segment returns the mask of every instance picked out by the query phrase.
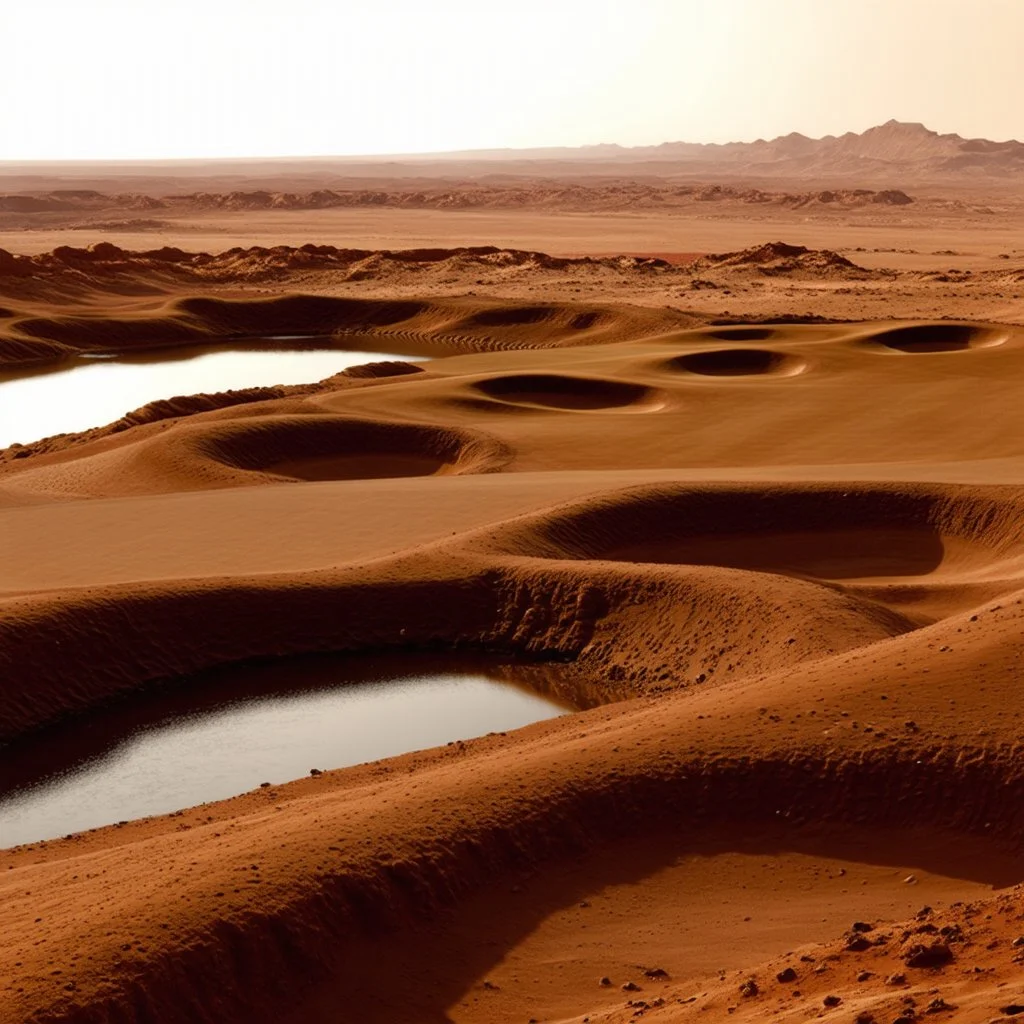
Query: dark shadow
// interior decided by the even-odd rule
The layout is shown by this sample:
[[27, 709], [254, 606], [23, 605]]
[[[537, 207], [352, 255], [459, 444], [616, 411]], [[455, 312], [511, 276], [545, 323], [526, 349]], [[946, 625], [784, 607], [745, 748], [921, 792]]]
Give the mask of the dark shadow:
[[745, 348], [741, 349], [726, 349], [685, 354], [669, 360], [669, 368], [709, 376], [781, 375], [796, 374], [803, 366], [803, 361], [795, 356], [764, 349]]
[[583, 330], [588, 329], [595, 325], [600, 319], [602, 314], [595, 311], [591, 311], [577, 314], [569, 323], [570, 328], [577, 330]]
[[355, 453], [347, 455], [324, 455], [292, 458], [264, 466], [264, 471], [297, 480], [314, 481], [382, 479], [435, 475], [452, 463], [427, 455], [396, 453]]
[[501, 461], [504, 453], [496, 443], [467, 432], [421, 424], [352, 419], [344, 416], [267, 417], [230, 424], [195, 440], [199, 454], [233, 469], [273, 473], [295, 479], [322, 480], [385, 478], [428, 475], [442, 471], [480, 471]]
[[760, 487], [714, 487], [674, 490], [655, 488], [625, 492], [601, 501], [582, 502], [518, 527], [522, 541], [541, 557], [667, 564], [708, 565], [837, 581], [879, 577], [926, 576], [940, 567], [947, 555], [947, 540], [956, 544], [957, 568], [990, 564], [1005, 539], [990, 530], [983, 538], [977, 524], [1010, 520], [1001, 502], [977, 500], [949, 507], [922, 489], [902, 491], [863, 487], [803, 489]]
[[593, 678], [582, 674], [572, 665], [560, 665], [549, 662], [530, 663], [526, 662], [510, 663], [495, 663], [488, 671], [494, 677], [526, 689], [565, 707], [584, 710], [631, 699], [637, 696], [637, 689], [628, 682], [612, 680], [606, 674]]
[[702, 332], [706, 336], [721, 340], [746, 341], [768, 340], [780, 332], [770, 328], [760, 327], [733, 327], [729, 328], [723, 328]]
[[[278, 1019], [294, 1024], [333, 1024], [354, 1008], [361, 1024], [386, 1024], [398, 1020], [415, 1020], [424, 1024], [452, 1024], [448, 1009], [471, 993], [482, 1001], [491, 996], [481, 983], [510, 950], [523, 941], [552, 913], [576, 907], [610, 885], [642, 885], [647, 877], [687, 856], [709, 857], [739, 853], [771, 858], [787, 853], [902, 869], [912, 865], [918, 870], [1001, 888], [1018, 883], [1024, 876], [1024, 863], [1019, 850], [985, 840], [921, 829], [901, 831], [865, 828], [757, 826], [717, 826], [709, 835], [695, 836], [689, 831], [658, 831], [639, 838], [616, 839], [580, 856], [552, 861], [538, 869], [495, 879], [490, 887], [436, 913], [432, 920], [397, 933], [382, 934], [339, 949], [326, 962], [334, 974], [329, 980], [303, 987], [304, 997]], [[602, 1001], [595, 977], [593, 990], [579, 992], [579, 1013], [625, 998], [616, 988]], [[745, 956], [767, 958], [781, 953], [778, 935], [766, 928], [763, 949], [751, 953], [748, 938]], [[708, 904], [709, 893], [679, 893], [681, 899], [691, 899], [696, 913]], [[848, 923], [836, 922], [837, 934]], [[721, 934], [708, 939], [721, 944]], [[681, 965], [666, 964], [670, 972]]]
[[554, 311], [548, 307], [499, 307], [497, 308], [481, 310], [475, 313], [467, 320], [468, 324], [483, 326], [514, 326], [538, 323], [550, 318]]
[[555, 374], [516, 374], [482, 380], [475, 383], [474, 388], [489, 397], [508, 402], [570, 410], [595, 410], [627, 406], [652, 397], [649, 388], [623, 381]]
[[944, 546], [938, 533], [927, 528], [877, 528], [809, 529], [801, 531], [752, 532], [745, 534], [647, 537], [642, 542], [621, 546], [603, 553], [602, 558], [619, 561], [716, 566], [832, 580], [878, 577], [901, 577], [927, 575], [938, 568], [943, 560]]
[[997, 331], [967, 324], [922, 324], [905, 326], [882, 331], [870, 336], [870, 340], [892, 350], [908, 353], [932, 353], [962, 351], [967, 349], [997, 345], [1004, 339]]

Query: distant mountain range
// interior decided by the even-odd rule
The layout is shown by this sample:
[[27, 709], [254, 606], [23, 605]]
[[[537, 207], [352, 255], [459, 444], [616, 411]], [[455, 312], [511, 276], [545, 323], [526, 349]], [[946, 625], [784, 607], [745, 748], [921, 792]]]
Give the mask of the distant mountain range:
[[1014, 140], [996, 142], [985, 139], [966, 139], [955, 133], [940, 134], [919, 123], [892, 120], [858, 134], [853, 132], [814, 139], [796, 132], [770, 140], [716, 144], [669, 142], [651, 146], [625, 147], [615, 144], [529, 150], [492, 150], [445, 154], [449, 160], [483, 159], [503, 162], [584, 160], [602, 163], [652, 163], [672, 165], [672, 170], [712, 174], [717, 171], [786, 177], [847, 178], [874, 178], [900, 171], [912, 177], [957, 175], [1000, 176], [1024, 174], [1024, 143]]
[[506, 187], [540, 179], [609, 185], [626, 181], [657, 187], [674, 184], [742, 183], [743, 187], [777, 190], [783, 180], [801, 183], [785, 187], [790, 191], [834, 189], [914, 190], [921, 183], [971, 183], [992, 191], [1024, 187], [1024, 143], [1014, 140], [998, 142], [933, 132], [921, 124], [892, 120], [865, 131], [813, 139], [796, 132], [773, 139], [721, 144], [669, 142], [651, 146], [625, 147], [616, 144], [528, 149], [503, 149], [397, 155], [260, 157], [240, 159], [187, 159], [158, 161], [0, 162], [0, 192], [41, 194], [69, 188], [152, 195], [262, 190], [307, 193], [323, 188], [375, 190], [401, 181], [400, 187], [434, 188], [439, 181]]

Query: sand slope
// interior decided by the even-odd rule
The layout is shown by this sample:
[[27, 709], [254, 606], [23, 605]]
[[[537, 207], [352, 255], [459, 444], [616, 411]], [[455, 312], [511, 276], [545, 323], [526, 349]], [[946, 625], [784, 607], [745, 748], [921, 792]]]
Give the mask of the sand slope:
[[[499, 1020], [808, 1019], [837, 994], [837, 1020], [947, 1000], [969, 1020], [988, 1020], [1021, 996], [1019, 978], [1020, 891], [990, 895], [1022, 880], [1024, 710], [1019, 684], [1024, 614], [1024, 421], [1017, 382], [1024, 365], [1024, 330], [996, 324], [933, 321], [693, 326], [683, 315], [610, 307], [433, 300], [408, 309], [327, 299], [314, 307], [328, 327], [355, 309], [366, 331], [408, 325], [409, 352], [463, 352], [408, 373], [347, 377], [234, 403], [173, 403], [116, 426], [8, 452], [0, 464], [0, 674], [4, 741], [168, 677], [234, 659], [315, 650], [482, 648], [565, 663], [546, 684], [588, 692], [592, 710], [500, 735], [256, 791], [216, 805], [4, 852], [1, 1021], [495, 1021]], [[160, 315], [230, 326], [253, 322], [255, 304], [201, 299]], [[52, 317], [8, 332], [64, 348], [84, 327]], [[948, 949], [917, 966], [917, 945]], [[855, 919], [873, 927], [840, 938]]]

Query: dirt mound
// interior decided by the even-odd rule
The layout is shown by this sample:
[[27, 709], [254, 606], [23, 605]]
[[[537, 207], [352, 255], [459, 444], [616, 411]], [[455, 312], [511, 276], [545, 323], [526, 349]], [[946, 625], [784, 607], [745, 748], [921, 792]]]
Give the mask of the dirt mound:
[[871, 275], [866, 269], [858, 266], [845, 257], [831, 250], [814, 250], [801, 245], [793, 245], [782, 242], [773, 242], [742, 250], [717, 254], [710, 254], [694, 262], [689, 268], [692, 273], [729, 268], [737, 270], [754, 269], [759, 273], [768, 275], [798, 273], [825, 276]]
[[362, 364], [342, 370], [340, 375], [357, 379], [374, 379], [407, 375], [424, 372], [422, 367], [404, 361], [386, 360]]
[[871, 202], [877, 204], [901, 206], [911, 204], [914, 200], [903, 191], [894, 189], [887, 189], [875, 193], [871, 198]]
[[24, 257], [20, 257], [0, 248], [0, 277], [12, 278], [30, 276], [32, 272], [32, 261]]

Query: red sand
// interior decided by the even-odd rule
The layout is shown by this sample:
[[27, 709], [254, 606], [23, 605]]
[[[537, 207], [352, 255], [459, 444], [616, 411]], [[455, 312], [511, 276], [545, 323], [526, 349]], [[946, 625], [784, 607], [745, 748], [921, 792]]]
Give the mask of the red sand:
[[[1020, 1002], [1024, 892], [1010, 887], [1024, 879], [1020, 667], [1024, 605], [1023, 328], [966, 321], [708, 325], [704, 316], [597, 301], [329, 296], [259, 300], [239, 292], [238, 268], [202, 282], [201, 268], [114, 254], [107, 283], [92, 258], [40, 257], [32, 277], [5, 278], [0, 355], [8, 365], [59, 359], [82, 349], [223, 338], [256, 331], [359, 332], [415, 356], [455, 353], [443, 361], [342, 374], [319, 385], [159, 403], [110, 426], [0, 454], [0, 679], [3, 741], [167, 677], [238, 658], [303, 651], [464, 646], [566, 659], [560, 684], [599, 688], [621, 701], [525, 729], [256, 791], [216, 804], [4, 852], [0, 1021], [546, 1021], [870, 1019], [1005, 1020]], [[796, 258], [798, 275], [850, 274], [832, 254], [748, 253], [744, 268]], [[294, 251], [233, 257], [286, 283]], [[132, 278], [146, 294], [133, 300], [111, 285]]]

